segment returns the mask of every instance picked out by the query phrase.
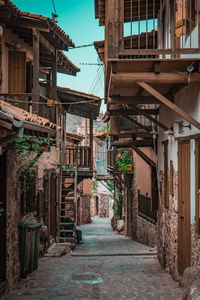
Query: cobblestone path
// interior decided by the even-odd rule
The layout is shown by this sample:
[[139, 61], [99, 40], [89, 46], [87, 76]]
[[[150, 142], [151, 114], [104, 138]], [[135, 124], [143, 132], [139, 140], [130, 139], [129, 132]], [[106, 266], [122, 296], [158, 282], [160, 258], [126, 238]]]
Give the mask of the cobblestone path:
[[103, 300], [116, 299], [156, 300], [163, 299], [170, 300], [181, 299], [182, 292], [177, 283], [173, 282], [170, 275], [160, 268], [159, 264], [154, 254], [149, 247], [144, 246], [112, 232], [109, 220], [95, 218], [93, 224], [81, 226], [83, 234], [84, 243], [78, 246], [71, 256], [65, 256], [58, 258], [42, 258], [39, 262], [39, 269], [28, 276], [26, 280], [22, 280], [18, 289], [3, 298], [3, 300], [68, 300], [105, 299]]

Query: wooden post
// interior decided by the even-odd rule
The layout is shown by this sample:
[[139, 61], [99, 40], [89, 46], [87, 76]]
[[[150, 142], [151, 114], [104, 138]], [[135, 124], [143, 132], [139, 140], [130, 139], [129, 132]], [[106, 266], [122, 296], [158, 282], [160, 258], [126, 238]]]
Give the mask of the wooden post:
[[[113, 134], [118, 134], [120, 130], [120, 127], [119, 116], [110, 116], [110, 132], [111, 136]], [[112, 105], [112, 109], [120, 109], [120, 106], [118, 105]], [[111, 141], [113, 141], [113, 137], [111, 137]]]
[[75, 212], [74, 229], [74, 233], [76, 237], [76, 233], [77, 219], [77, 193], [78, 177], [78, 147], [76, 144], [75, 149], [75, 167], [74, 184], [74, 198], [75, 208]]
[[171, 101], [161, 94], [156, 90], [146, 83], [144, 82], [138, 82], [138, 85], [142, 87], [145, 90], [156, 98], [162, 103], [164, 104], [169, 108], [176, 112], [177, 114], [197, 128], [200, 129], [200, 123], [193, 118], [187, 113], [184, 111], [178, 106], [171, 102]]
[[[39, 60], [40, 60], [40, 56], [39, 35], [39, 31], [34, 28], [33, 29], [33, 84], [32, 97], [32, 101], [35, 102], [39, 102], [40, 96], [39, 76], [39, 69], [40, 65]], [[38, 114], [39, 112], [39, 104], [37, 104], [33, 103], [33, 112]]]
[[92, 111], [90, 118], [90, 133], [89, 131], [90, 137], [90, 147], [91, 155], [90, 168], [92, 172], [93, 170], [93, 113]]
[[[57, 99], [57, 52], [55, 49], [55, 55], [52, 56], [52, 98], [55, 102]], [[51, 109], [51, 120], [54, 124], [56, 121], [56, 110], [54, 106]]]

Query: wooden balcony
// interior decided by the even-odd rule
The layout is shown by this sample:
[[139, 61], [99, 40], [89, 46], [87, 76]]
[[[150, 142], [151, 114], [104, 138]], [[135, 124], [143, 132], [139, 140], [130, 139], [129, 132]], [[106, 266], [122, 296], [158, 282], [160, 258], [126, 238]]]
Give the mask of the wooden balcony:
[[89, 146], [80, 146], [76, 148], [74, 147], [67, 147], [66, 150], [66, 167], [69, 169], [75, 169], [76, 165], [76, 161], [77, 161], [78, 173], [79, 176], [88, 177], [92, 176], [93, 172], [93, 167], [91, 164], [91, 154], [92, 156], [91, 150]]

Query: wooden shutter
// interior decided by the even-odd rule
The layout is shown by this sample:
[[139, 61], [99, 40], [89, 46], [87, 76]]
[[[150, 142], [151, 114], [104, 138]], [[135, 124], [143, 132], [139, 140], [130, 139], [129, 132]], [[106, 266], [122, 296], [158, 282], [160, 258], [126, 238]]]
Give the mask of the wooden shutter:
[[[26, 93], [26, 52], [9, 51], [9, 93]], [[18, 107], [23, 108], [25, 108], [25, 103], [19, 103]], [[22, 98], [19, 99], [23, 100]]]

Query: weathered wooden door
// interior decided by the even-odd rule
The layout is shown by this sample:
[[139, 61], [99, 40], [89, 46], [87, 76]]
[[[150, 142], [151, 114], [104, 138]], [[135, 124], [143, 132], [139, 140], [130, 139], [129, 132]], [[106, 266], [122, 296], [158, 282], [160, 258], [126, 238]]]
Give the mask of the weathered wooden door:
[[4, 152], [0, 157], [0, 285], [1, 283], [1, 282], [6, 280], [6, 155]]
[[56, 187], [57, 179], [55, 174], [53, 174], [51, 175], [50, 184], [50, 234], [55, 237], [56, 235], [56, 203], [57, 199], [56, 194]]
[[[25, 52], [11, 51], [9, 51], [9, 93], [26, 93], [26, 56]], [[25, 103], [20, 103], [18, 106], [22, 108], [25, 108]], [[23, 100], [23, 98], [19, 98], [22, 100]]]
[[178, 151], [178, 270], [182, 275], [184, 271], [191, 263], [191, 231], [190, 208], [190, 141], [179, 142]]

